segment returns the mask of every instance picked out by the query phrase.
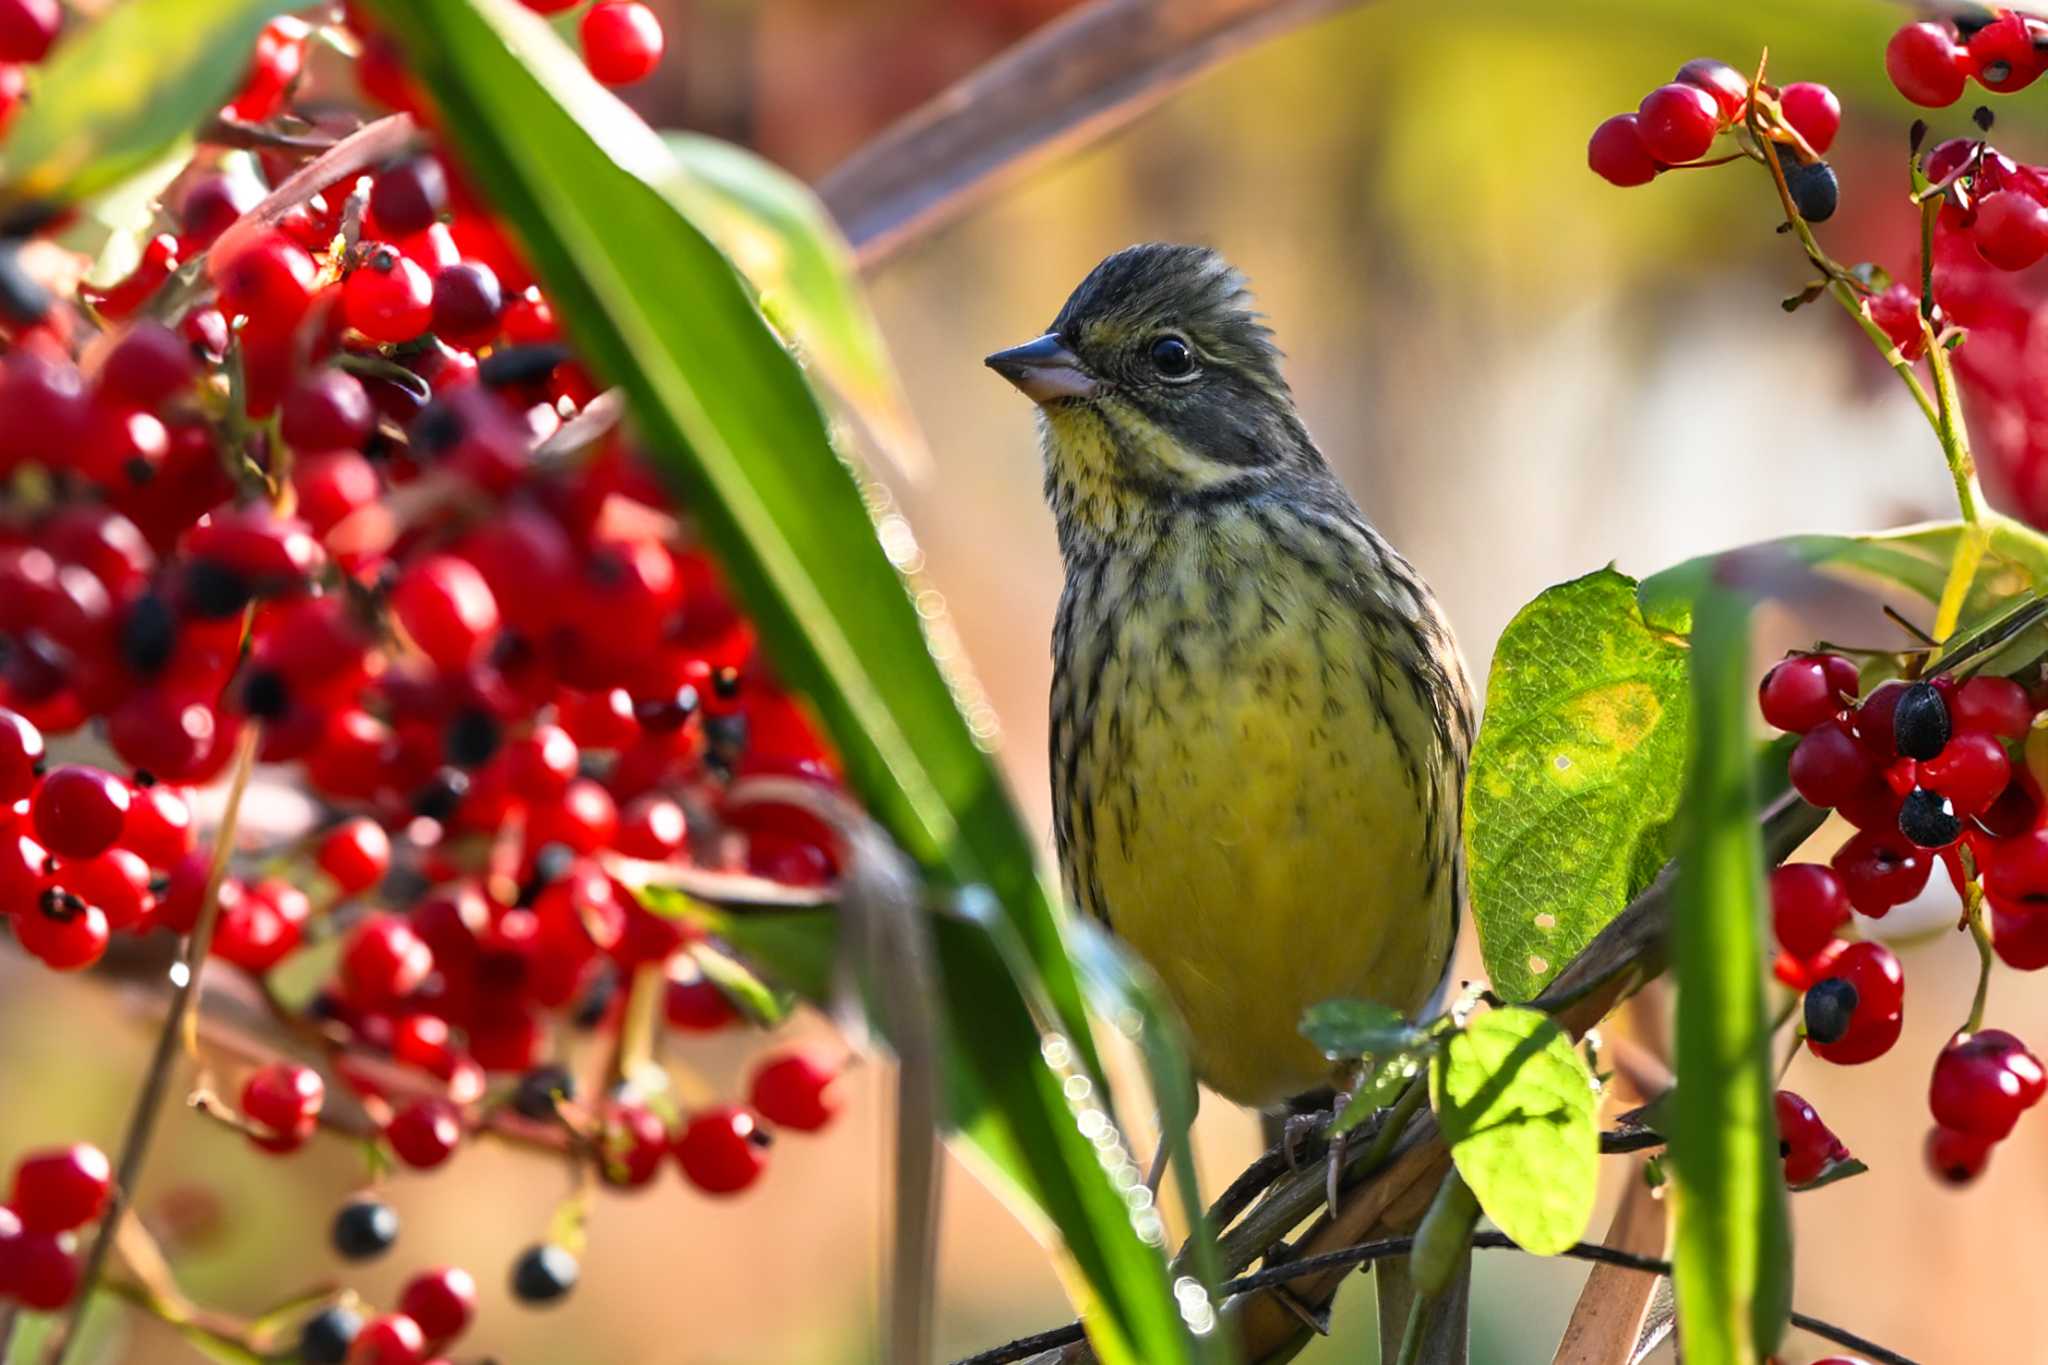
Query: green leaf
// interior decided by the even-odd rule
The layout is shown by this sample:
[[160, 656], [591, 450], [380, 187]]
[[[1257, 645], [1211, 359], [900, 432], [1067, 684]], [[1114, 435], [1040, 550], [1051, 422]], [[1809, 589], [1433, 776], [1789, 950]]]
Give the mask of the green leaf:
[[[1003, 919], [970, 913], [936, 915], [932, 922], [939, 986], [941, 1072], [948, 1124], [978, 1150], [977, 1172], [1045, 1237], [1056, 1233], [1064, 1243], [1070, 1288], [1078, 1299], [1098, 1356], [1107, 1362], [1188, 1362], [1191, 1358], [1175, 1300], [1168, 1292], [1161, 1250], [1165, 1233], [1131, 1154], [1123, 1150], [1103, 1086], [1078, 1069], [1072, 1042], [1033, 1005], [1038, 990], [1015, 974], [1029, 962]], [[842, 921], [833, 909], [724, 910], [656, 885], [636, 889], [648, 909], [688, 919], [818, 1006], [831, 1005]], [[889, 1016], [872, 998], [890, 983], [866, 981], [868, 1021], [886, 1036]], [[1192, 1111], [1192, 1101], [1169, 1078], [1160, 1096]], [[1199, 1306], [1190, 1306], [1190, 1321], [1200, 1320]], [[1118, 1172], [1116, 1180], [1083, 1177]]]
[[681, 208], [720, 248], [756, 289], [763, 312], [794, 344], [810, 370], [868, 429], [878, 446], [914, 471], [926, 464], [922, 442], [877, 320], [862, 288], [853, 252], [820, 199], [804, 182], [746, 148], [698, 133], [666, 132], [665, 139], [680, 172], [663, 186]]
[[1669, 856], [1669, 823], [1675, 811], [1686, 715], [1684, 613], [1649, 616], [1637, 605], [1635, 581], [1609, 568], [1549, 589], [1521, 610], [1502, 635], [1494, 655], [1484, 715], [1468, 781], [1465, 821], [1473, 909], [1487, 970], [1497, 993], [1512, 1001], [1531, 998], [1653, 879]]
[[1676, 1088], [1669, 1134], [1676, 1186], [1674, 1261], [1683, 1354], [1701, 1365], [1747, 1365], [1775, 1349], [1790, 1310], [1791, 1248], [1773, 1107], [1773, 1075], [1766, 1001], [1762, 850], [1756, 815], [1749, 737], [1755, 685], [1749, 658], [1748, 601], [1727, 589], [1711, 588], [1696, 601], [1691, 667], [1693, 705], [1672, 946], [1677, 979]]
[[1331, 1060], [1384, 1056], [1412, 1048], [1424, 1034], [1410, 1025], [1402, 1012], [1372, 1001], [1340, 999], [1318, 1002], [1306, 1010], [1298, 1030]]
[[33, 73], [29, 97], [0, 150], [0, 212], [14, 213], [30, 205], [65, 205], [116, 185], [147, 169], [231, 97], [246, 74], [256, 36], [271, 19], [303, 7], [297, 0], [130, 0], [70, 34]]
[[1581, 1239], [1592, 1213], [1598, 1184], [1599, 1143], [1596, 1084], [1566, 1032], [1545, 1013], [1510, 1006], [1484, 1014], [1447, 1040], [1431, 1067], [1431, 1103], [1456, 1166], [1488, 1217], [1523, 1250], [1540, 1255], [1556, 1255]]
[[1417, 1075], [1421, 1075], [1435, 1054], [1434, 1040], [1425, 1040], [1412, 1049], [1398, 1052], [1377, 1059], [1369, 1076], [1354, 1091], [1345, 1106], [1331, 1122], [1328, 1133], [1331, 1138], [1353, 1130], [1396, 1101]]
[[510, 0], [373, 0], [370, 7], [405, 50], [420, 84], [438, 103], [448, 137], [469, 171], [523, 244], [573, 338], [599, 374], [625, 388], [643, 443], [704, 533], [763, 636], [781, 675], [817, 709], [865, 806], [925, 871], [954, 884], [987, 883], [1016, 923], [1064, 1025], [1079, 1037], [1080, 997], [1029, 836], [988, 753], [963, 718], [949, 677], [932, 658], [922, 618], [876, 538], [862, 486], [832, 448], [824, 416], [799, 367], [768, 326], [732, 266], [660, 188], [678, 173], [664, 142], [594, 80], [542, 19]]
[[756, 1026], [773, 1028], [784, 1021], [789, 1013], [789, 1006], [783, 994], [768, 986], [744, 963], [710, 943], [698, 942], [690, 945], [687, 951], [705, 978]]
[[1824, 1169], [1820, 1175], [1802, 1184], [1790, 1187], [1792, 1193], [1804, 1193], [1820, 1189], [1837, 1182], [1867, 1173], [1869, 1168], [1860, 1160], [1852, 1157], [1834, 1162]]

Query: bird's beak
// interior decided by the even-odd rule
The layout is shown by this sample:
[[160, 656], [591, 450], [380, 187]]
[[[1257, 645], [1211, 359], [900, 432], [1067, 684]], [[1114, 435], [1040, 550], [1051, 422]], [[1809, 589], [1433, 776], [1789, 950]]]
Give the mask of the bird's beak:
[[1033, 401], [1042, 405], [1060, 399], [1085, 399], [1095, 395], [1099, 386], [1098, 381], [1084, 369], [1078, 357], [1055, 334], [1048, 334], [1028, 343], [992, 354], [984, 362], [1008, 380]]

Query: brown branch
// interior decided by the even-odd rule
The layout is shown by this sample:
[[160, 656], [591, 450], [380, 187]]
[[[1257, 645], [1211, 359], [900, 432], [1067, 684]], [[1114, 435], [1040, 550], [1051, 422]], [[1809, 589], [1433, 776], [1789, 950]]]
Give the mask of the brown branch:
[[1267, 38], [1356, 5], [1364, 0], [1097, 0], [1033, 34], [1005, 54], [956, 83], [865, 145], [819, 182], [819, 192], [849, 238], [862, 265], [868, 267], [955, 217], [1004, 184], [1046, 162], [1121, 128], [1203, 72]]

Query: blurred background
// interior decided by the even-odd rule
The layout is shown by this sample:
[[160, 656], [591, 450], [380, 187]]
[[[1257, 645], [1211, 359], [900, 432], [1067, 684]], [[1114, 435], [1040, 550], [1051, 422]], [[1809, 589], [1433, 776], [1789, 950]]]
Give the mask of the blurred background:
[[[1777, 305], [1809, 277], [1756, 167], [1676, 174], [1624, 193], [1585, 170], [1586, 134], [1699, 54], [1750, 67], [1768, 43], [1774, 78], [1828, 83], [1847, 111], [1835, 154], [1845, 207], [1820, 233], [1837, 258], [1909, 267], [1913, 219], [1902, 198], [1909, 107], [1885, 83], [1880, 54], [1903, 9], [1869, 0], [1473, 1], [1382, 0], [1270, 43], [1199, 81], [1113, 140], [1040, 171], [873, 272], [871, 290], [934, 457], [929, 473], [896, 489], [1003, 725], [1003, 752], [1021, 802], [1044, 830], [1047, 639], [1060, 577], [1028, 408], [979, 358], [1041, 332], [1070, 288], [1103, 254], [1139, 239], [1212, 243], [1248, 272], [1283, 346], [1308, 423], [1376, 523], [1437, 585], [1478, 678], [1512, 613], [1545, 586], [1612, 561], [1638, 575], [1703, 551], [1795, 530], [1869, 528], [1949, 513], [1953, 499], [1931, 435], [1861, 335], [1827, 302], [1789, 316]], [[472, 1266], [486, 1295], [472, 1350], [510, 1362], [833, 1362], [869, 1360], [887, 1134], [883, 1075], [867, 1067], [843, 1122], [823, 1137], [783, 1142], [767, 1179], [737, 1202], [715, 1202], [666, 1177], [643, 1195], [600, 1199], [580, 1293], [547, 1315], [514, 1309], [498, 1270], [542, 1232], [567, 1179], [538, 1159], [479, 1143], [430, 1180], [399, 1173], [394, 1197], [409, 1226], [398, 1256], [348, 1278], [374, 1299], [436, 1260]], [[1798, 1061], [1786, 1084], [1809, 1097], [1872, 1173], [1797, 1199], [1798, 1305], [1924, 1360], [2048, 1359], [2048, 1301], [2016, 1291], [2048, 1249], [2048, 1126], [2023, 1126], [1970, 1191], [1939, 1188], [1919, 1162], [1928, 1060], [1967, 1008], [1976, 956], [1952, 934], [1901, 947], [1911, 993], [1904, 1045], [1855, 1071]], [[670, 32], [664, 68], [630, 96], [652, 122], [738, 139], [814, 179], [883, 127], [1065, 7], [1059, 0], [653, 0]], [[325, 1248], [329, 1212], [363, 1171], [359, 1154], [336, 1142], [286, 1163], [263, 1159], [224, 1129], [173, 1120], [155, 1151], [142, 1202], [196, 1298], [242, 1311], [341, 1272]], [[146, 1046], [146, 1019], [0, 955], [0, 1148], [90, 1136], [112, 1147]], [[949, 1359], [1070, 1317], [1048, 1258], [1027, 1230], [956, 1165], [948, 1169], [940, 1288], [942, 1345]], [[1548, 1361], [1585, 1270], [1495, 1252], [1480, 1260], [1473, 1359], [1499, 1365]], [[1253, 1118], [1211, 1099], [1199, 1131], [1206, 1189], [1220, 1188], [1256, 1150]], [[1371, 1361], [1369, 1287], [1358, 1279], [1307, 1361]], [[2048, 158], [2048, 91], [2000, 101], [1999, 142], [2024, 159]], [[1993, 984], [1992, 1022], [2048, 1041], [2048, 994], [2006, 971]], [[100, 1358], [148, 1362], [195, 1359], [168, 1331], [129, 1323]], [[702, 1044], [673, 1059], [729, 1091], [755, 1041]], [[1812, 1339], [1793, 1340], [1790, 1362], [1828, 1354]], [[1937, 122], [1937, 136], [1966, 131], [1961, 106]], [[1779, 621], [1769, 648], [1794, 643], [1802, 627]]]

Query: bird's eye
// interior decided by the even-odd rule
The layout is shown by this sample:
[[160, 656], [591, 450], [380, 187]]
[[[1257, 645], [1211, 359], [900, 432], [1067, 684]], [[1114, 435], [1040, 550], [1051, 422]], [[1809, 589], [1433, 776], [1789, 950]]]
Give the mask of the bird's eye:
[[1192, 350], [1186, 342], [1178, 336], [1161, 336], [1151, 344], [1150, 353], [1153, 363], [1161, 375], [1170, 379], [1186, 378], [1195, 371], [1195, 359]]

